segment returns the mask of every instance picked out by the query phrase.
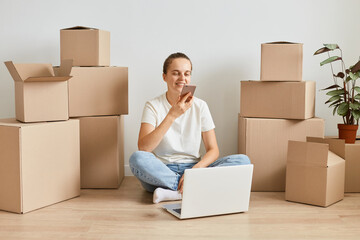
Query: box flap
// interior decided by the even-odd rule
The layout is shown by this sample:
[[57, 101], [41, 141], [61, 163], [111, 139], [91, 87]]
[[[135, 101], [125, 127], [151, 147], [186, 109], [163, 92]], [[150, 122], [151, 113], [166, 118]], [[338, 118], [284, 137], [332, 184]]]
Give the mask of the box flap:
[[64, 60], [62, 65], [65, 65], [60, 67], [62, 69], [58, 76], [54, 76], [54, 72], [51, 64], [15, 64], [11, 61], [4, 62], [9, 71], [15, 82], [44, 82], [61, 81], [65, 81], [71, 78], [70, 73], [72, 64], [72, 60]]
[[15, 82], [21, 82], [22, 80], [14, 65], [12, 61], [7, 61], [5, 62], [4, 62], [8, 70], [12, 77]]
[[28, 79], [34, 77], [38, 78], [39, 77], [53, 77], [54, 75], [53, 69], [51, 64], [15, 64], [11, 61], [6, 61], [5, 64], [14, 80], [15, 81], [28, 81]]
[[345, 140], [341, 139], [322, 138], [312, 137], [307, 137], [307, 142], [311, 142], [324, 143], [329, 144], [329, 150], [336, 154], [340, 157], [344, 159], [345, 159]]
[[70, 76], [71, 68], [72, 70], [73, 60], [71, 59], [65, 59], [61, 61], [61, 64], [58, 70], [58, 71], [55, 72], [55, 76], [58, 77], [66, 77]]
[[334, 166], [335, 165], [340, 164], [344, 162], [344, 159], [343, 159], [336, 154], [330, 151], [329, 150], [328, 161], [328, 167]]
[[322, 167], [327, 167], [327, 163], [329, 150], [329, 144], [317, 143], [308, 142], [292, 141], [290, 140], [288, 143], [288, 156], [287, 163], [293, 163], [301, 165], [309, 166]]
[[73, 27], [61, 29], [62, 30], [99, 30], [96, 28], [94, 28], [82, 26], [75, 26]]

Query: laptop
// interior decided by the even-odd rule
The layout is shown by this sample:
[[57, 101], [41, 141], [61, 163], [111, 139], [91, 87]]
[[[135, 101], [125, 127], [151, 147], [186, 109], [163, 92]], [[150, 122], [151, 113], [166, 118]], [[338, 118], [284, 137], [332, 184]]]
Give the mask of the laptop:
[[185, 172], [182, 199], [181, 203], [167, 204], [163, 205], [162, 207], [172, 214], [180, 219], [184, 219], [209, 216], [236, 213], [248, 211], [250, 197], [253, 168], [253, 164], [248, 165], [230, 166], [203, 168], [187, 169]]

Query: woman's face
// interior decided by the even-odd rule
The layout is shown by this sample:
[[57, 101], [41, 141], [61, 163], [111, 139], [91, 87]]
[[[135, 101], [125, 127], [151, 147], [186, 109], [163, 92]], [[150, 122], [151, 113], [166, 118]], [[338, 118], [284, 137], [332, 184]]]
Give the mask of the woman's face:
[[180, 95], [182, 89], [185, 84], [190, 84], [191, 80], [191, 65], [190, 61], [184, 58], [175, 58], [168, 67], [167, 72], [166, 74], [163, 74], [163, 78], [166, 83], [167, 83], [168, 91], [175, 93]]

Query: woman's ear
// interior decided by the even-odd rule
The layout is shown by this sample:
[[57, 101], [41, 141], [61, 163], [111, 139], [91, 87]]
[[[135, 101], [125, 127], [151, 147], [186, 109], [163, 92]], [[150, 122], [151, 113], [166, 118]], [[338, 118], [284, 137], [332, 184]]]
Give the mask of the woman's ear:
[[164, 81], [166, 82], [166, 79], [165, 81], [166, 74], [164, 72], [162, 75]]

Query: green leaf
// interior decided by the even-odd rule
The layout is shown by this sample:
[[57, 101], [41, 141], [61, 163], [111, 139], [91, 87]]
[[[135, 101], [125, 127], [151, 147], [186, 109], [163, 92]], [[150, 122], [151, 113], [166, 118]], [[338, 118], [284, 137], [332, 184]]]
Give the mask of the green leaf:
[[354, 90], [359, 93], [360, 93], [360, 87], [356, 86], [355, 88], [354, 86]]
[[336, 44], [323, 44], [325, 47], [331, 50], [333, 50], [338, 48], [340, 47]]
[[354, 99], [359, 100], [360, 100], [360, 94], [356, 94], [358, 95], [355, 95]]
[[352, 111], [352, 114], [355, 120], [358, 120], [360, 117], [360, 111], [358, 110], [354, 110], [356, 111]]
[[356, 102], [352, 103], [350, 101], [349, 105], [351, 109], [356, 110], [360, 108], [360, 103]]
[[326, 93], [326, 95], [330, 96], [334, 96], [344, 94], [344, 89], [341, 89], [337, 90], [333, 90]]
[[355, 80], [359, 78], [357, 75], [351, 72], [350, 71], [349, 75], [353, 81], [354, 80]]
[[330, 102], [331, 102], [341, 99], [341, 96], [337, 95], [338, 96], [333, 96], [327, 101], [324, 103], [326, 104]]
[[343, 59], [342, 58], [337, 56], [333, 56], [325, 60], [320, 63], [320, 66], [322, 66], [328, 63], [334, 62], [335, 61]]
[[336, 101], [331, 103], [329, 106], [330, 107], [334, 106], [335, 105], [340, 105], [340, 102], [342, 102], [342, 99], [340, 99]]
[[333, 115], [335, 115], [336, 111], [339, 106], [340, 105], [336, 105], [333, 110]]
[[346, 81], [347, 82], [351, 81], [353, 79], [349, 76], [347, 76]]
[[323, 90], [327, 90], [335, 88], [340, 88], [340, 86], [336, 84], [334, 85], [332, 85], [324, 89], [320, 89]]
[[316, 55], [327, 52], [332, 51], [331, 49], [324, 47], [319, 49], [313, 54]]
[[345, 116], [347, 113], [349, 109], [349, 107], [348, 103], [344, 102], [340, 104], [337, 110], [338, 115], [343, 116]]

